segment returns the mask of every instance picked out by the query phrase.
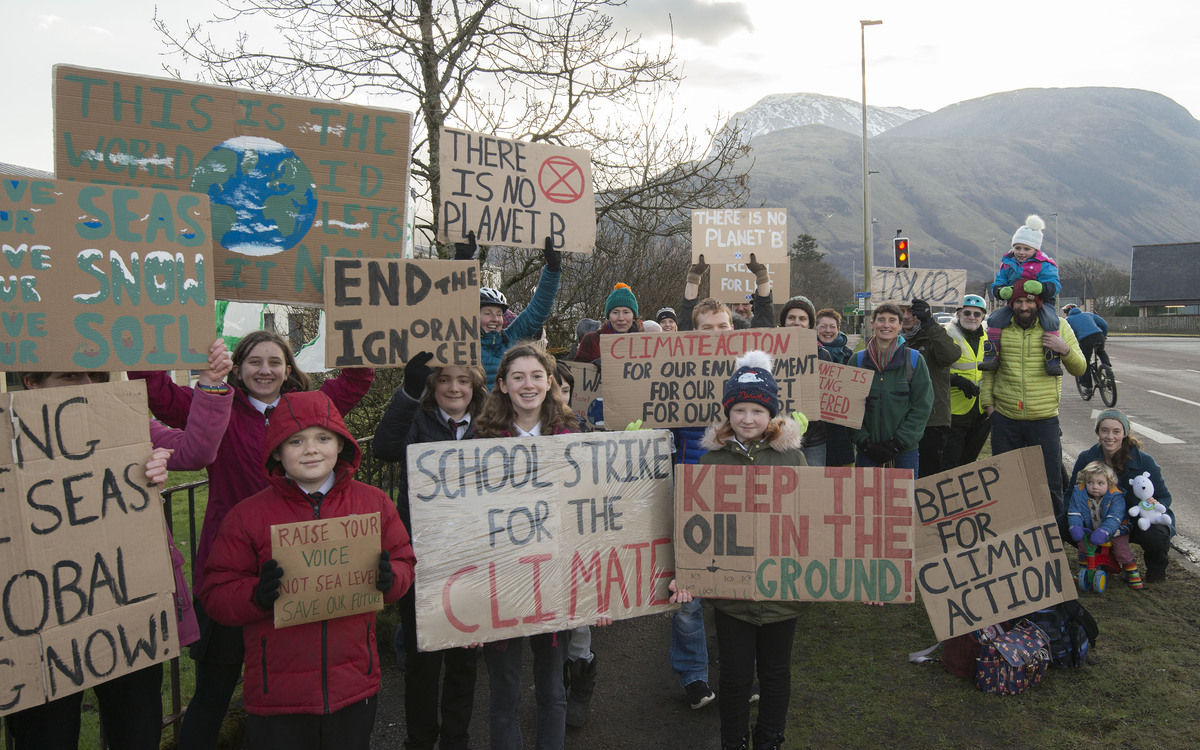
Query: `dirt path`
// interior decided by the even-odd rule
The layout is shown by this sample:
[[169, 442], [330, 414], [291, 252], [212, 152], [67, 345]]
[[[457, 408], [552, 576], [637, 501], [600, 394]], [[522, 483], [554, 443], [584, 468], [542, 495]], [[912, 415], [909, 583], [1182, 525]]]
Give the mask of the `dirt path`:
[[[586, 726], [577, 730], [568, 728], [566, 747], [593, 750], [624, 748], [651, 749], [701, 748], [718, 747], [719, 723], [716, 701], [701, 710], [692, 710], [668, 662], [670, 615], [655, 615], [615, 623], [607, 628], [593, 628], [592, 650], [600, 661], [597, 687]], [[405, 735], [403, 701], [403, 675], [393, 664], [385, 665], [379, 707], [371, 746], [380, 750], [402, 748]], [[479, 664], [475, 706], [471, 727], [471, 747], [488, 748], [488, 688], [486, 668]], [[526, 747], [533, 747], [535, 706], [531, 669], [532, 656], [526, 648], [522, 706], [522, 726]], [[711, 608], [706, 608], [706, 621], [711, 662], [715, 662], [716, 646]], [[710, 668], [710, 679], [715, 689], [717, 674], [715, 663]]]

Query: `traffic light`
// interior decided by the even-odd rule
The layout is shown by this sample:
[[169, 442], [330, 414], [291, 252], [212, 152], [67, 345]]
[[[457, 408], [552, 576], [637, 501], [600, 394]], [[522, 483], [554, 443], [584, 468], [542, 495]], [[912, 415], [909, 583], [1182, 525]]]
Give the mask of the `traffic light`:
[[893, 239], [895, 263], [895, 268], [909, 268], [909, 238], [898, 236]]

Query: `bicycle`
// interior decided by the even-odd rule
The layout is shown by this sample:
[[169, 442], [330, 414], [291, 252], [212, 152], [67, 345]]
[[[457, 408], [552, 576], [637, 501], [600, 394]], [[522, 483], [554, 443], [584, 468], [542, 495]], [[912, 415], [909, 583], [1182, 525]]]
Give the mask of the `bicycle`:
[[1108, 407], [1113, 408], [1117, 401], [1117, 387], [1114, 374], [1110, 366], [1103, 364], [1099, 354], [1102, 348], [1098, 347], [1093, 352], [1091, 360], [1088, 364], [1088, 374], [1092, 383], [1091, 387], [1084, 387], [1084, 376], [1076, 377], [1077, 390], [1084, 401], [1090, 401], [1096, 390], [1099, 390], [1103, 403]]

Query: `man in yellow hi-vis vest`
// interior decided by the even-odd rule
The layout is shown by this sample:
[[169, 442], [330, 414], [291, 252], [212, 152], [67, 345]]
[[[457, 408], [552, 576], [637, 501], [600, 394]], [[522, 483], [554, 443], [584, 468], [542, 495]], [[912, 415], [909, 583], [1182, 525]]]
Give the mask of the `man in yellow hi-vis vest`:
[[979, 295], [967, 294], [957, 312], [955, 320], [945, 324], [945, 328], [959, 347], [961, 356], [950, 368], [950, 386], [952, 422], [946, 447], [943, 453], [943, 471], [975, 461], [988, 437], [991, 426], [989, 416], [979, 402], [979, 382], [983, 373], [977, 368], [984, 355], [984, 332], [983, 321], [987, 313], [985, 300]]

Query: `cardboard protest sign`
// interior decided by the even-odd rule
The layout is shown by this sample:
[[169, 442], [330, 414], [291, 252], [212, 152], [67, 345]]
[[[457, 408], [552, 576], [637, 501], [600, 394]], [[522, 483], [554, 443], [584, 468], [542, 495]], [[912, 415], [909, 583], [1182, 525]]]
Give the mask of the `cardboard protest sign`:
[[601, 364], [605, 375], [603, 390], [605, 421], [613, 429], [620, 429], [631, 421], [643, 420], [643, 426], [666, 428], [709, 425], [724, 416], [720, 403], [725, 382], [733, 375], [735, 359], [748, 351], [763, 350], [772, 356], [783, 414], [797, 409], [814, 419], [819, 410], [816, 340], [814, 331], [800, 328], [778, 328], [715, 332], [698, 332], [610, 334], [601, 337]]
[[217, 299], [316, 305], [322, 304], [322, 262], [325, 257], [401, 257], [404, 245], [412, 116], [407, 112], [68, 66], [54, 67], [55, 167], [58, 178], [201, 193], [211, 199]]
[[871, 301], [874, 306], [884, 302], [905, 304], [919, 298], [934, 306], [959, 306], [966, 291], [966, 270], [949, 270], [908, 268], [872, 267]]
[[570, 408], [591, 428], [604, 428], [602, 387], [602, 380], [600, 368], [594, 364], [582, 362], [565, 362], [575, 381], [571, 396]]
[[870, 393], [873, 376], [872, 370], [823, 361], [819, 361], [818, 366], [820, 382], [820, 402], [819, 417], [809, 417], [856, 429], [860, 428], [865, 412], [865, 402]]
[[171, 191], [89, 185], [0, 174], [0, 369], [38, 371], [85, 371], [189, 369], [206, 366], [209, 346], [215, 337], [211, 235], [208, 201], [202, 196]]
[[916, 481], [917, 583], [936, 636], [943, 640], [1042, 609], [1077, 596], [1052, 507], [1040, 447], [1029, 447], [980, 461]]
[[408, 454], [413, 548], [419, 562], [416, 569], [417, 638], [421, 651], [569, 629], [597, 622], [601, 616], [622, 619], [670, 610], [668, 585], [674, 574], [671, 517], [672, 459], [668, 434], [660, 430], [411, 444]]
[[327, 331], [324, 363], [331, 369], [350, 366], [401, 367], [415, 354], [425, 350], [435, 354], [430, 366], [479, 364], [479, 266], [474, 261], [395, 259], [325, 259], [325, 306]]
[[440, 183], [441, 211], [437, 237], [444, 242], [465, 242], [469, 232], [474, 232], [479, 243], [543, 249], [546, 237], [551, 237], [557, 250], [590, 254], [594, 248], [596, 228], [594, 193], [589, 151], [546, 144], [520, 141], [443, 127], [440, 134]]
[[771, 279], [774, 298], [785, 300], [789, 297], [790, 270], [788, 217], [786, 209], [748, 208], [744, 209], [693, 209], [692, 214], [692, 261], [697, 262], [702, 254], [710, 267], [709, 295], [727, 303], [751, 301], [757, 287], [756, 277], [744, 267], [752, 252], [757, 262], [766, 265]]
[[274, 604], [274, 627], [280, 628], [355, 614], [383, 610], [383, 595], [376, 587], [382, 545], [379, 513], [271, 525], [271, 556], [284, 572], [280, 596]]
[[906, 603], [913, 602], [913, 484], [912, 471], [874, 468], [683, 464], [676, 467], [675, 502], [676, 581], [697, 596], [748, 600], [867, 601]]
[[144, 382], [136, 381], [74, 387], [60, 387], [9, 393], [0, 398], [0, 628], [0, 715], [17, 711], [65, 696], [179, 655], [175, 587], [161, 503], [156, 489], [147, 485], [144, 467], [151, 453]]

